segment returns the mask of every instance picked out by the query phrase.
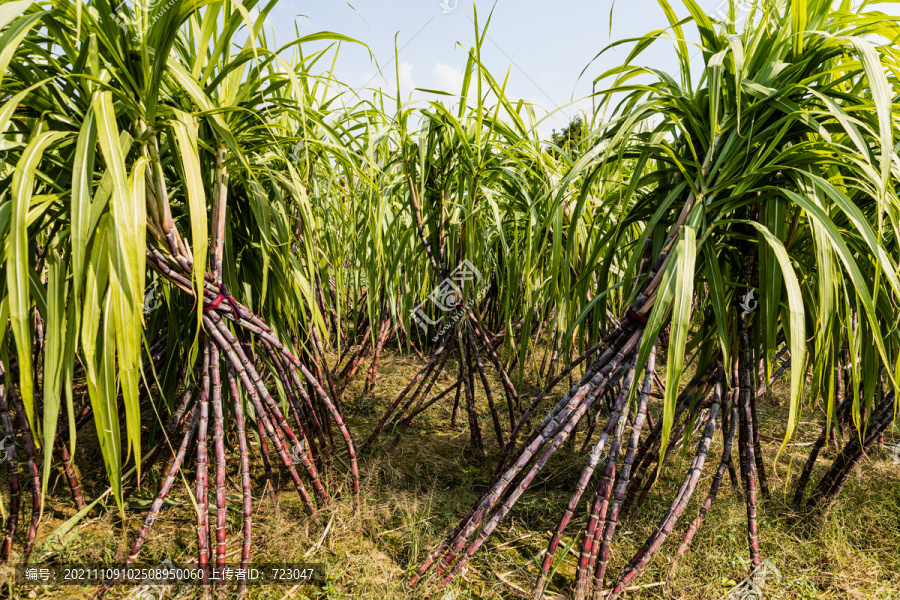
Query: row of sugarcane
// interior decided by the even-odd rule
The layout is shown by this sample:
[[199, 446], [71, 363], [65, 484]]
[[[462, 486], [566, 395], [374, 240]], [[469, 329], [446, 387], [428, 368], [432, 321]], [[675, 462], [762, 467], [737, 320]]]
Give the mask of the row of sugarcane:
[[[644, 569], [672, 532], [694, 494], [716, 430], [723, 431], [723, 451], [707, 496], [677, 552], [675, 562], [686, 552], [717, 494], [726, 471], [746, 504], [747, 541], [752, 568], [761, 564], [757, 510], [759, 494], [770, 496], [761, 449], [756, 401], [762, 392], [757, 380], [763, 365], [756, 361], [750, 333], [752, 314], [732, 310], [732, 363], [724, 366], [716, 353], [706, 361], [710, 366], [678, 393], [671, 431], [662, 456], [662, 418], [644, 440], [640, 441], [655, 378], [656, 340], [644, 335], [649, 311], [654, 303], [668, 257], [679, 238], [678, 233], [694, 206], [692, 192], [654, 262], [650, 261], [651, 236], [646, 245], [639, 272], [644, 278], [636, 298], [617, 327], [554, 378], [523, 415], [503, 447], [493, 483], [451, 532], [421, 562], [409, 583], [414, 586], [427, 577], [443, 586], [459, 574], [587, 414], [598, 399], [617, 393], [605, 426], [589, 454], [588, 461], [545, 552], [533, 590], [534, 599], [543, 598], [560, 541], [603, 457], [605, 461], [589, 510], [574, 582], [574, 598], [617, 598]], [[666, 514], [639, 549], [606, 587], [611, 545], [620, 519], [627, 515], [634, 519], [656, 479], [659, 468], [684, 437], [684, 445], [702, 427], [693, 460]], [[885, 394], [868, 419], [847, 444], [806, 504], [811, 509], [837, 494], [865, 452], [880, 437], [893, 418], [893, 394]], [[578, 364], [596, 354], [586, 371], [513, 453], [519, 433], [543, 398]], [[630, 402], [641, 343], [651, 343], [636, 403]], [[814, 448], [796, 493], [800, 499], [820, 448], [824, 443], [828, 429]], [[746, 286], [759, 276], [753, 260], [747, 261], [744, 277]], [[738, 482], [731, 456], [737, 435], [741, 486]], [[714, 142], [701, 170], [705, 177], [716, 147]], [[623, 437], [630, 416], [632, 427], [627, 446]], [[773, 381], [789, 366], [787, 361], [773, 375]]]
[[[226, 554], [226, 479], [225, 418], [229, 406], [238, 446], [243, 504], [242, 565], [246, 567], [250, 557], [252, 518], [249, 444], [246, 429], [249, 416], [256, 424], [268, 480], [272, 482], [272, 462], [280, 462], [291, 477], [304, 508], [312, 515], [330, 503], [336, 487], [332, 460], [340, 450], [335, 442], [331, 424], [337, 429], [346, 451], [354, 507], [359, 507], [359, 474], [353, 440], [345, 419], [318, 334], [310, 326], [310, 343], [303, 345], [307, 355], [285, 345], [263, 319], [229, 294], [223, 283], [223, 255], [228, 192], [225, 147], [218, 146], [210, 266], [202, 282], [202, 358], [195, 371], [186, 378], [183, 396], [163, 429], [163, 436], [141, 462], [145, 474], [170, 449], [158, 492], [124, 566], [133, 565], [187, 457], [195, 455], [195, 494], [198, 502], [197, 521], [198, 564], [203, 570], [204, 583], [209, 581], [211, 568], [223, 568]], [[147, 188], [148, 228], [159, 245], [146, 248], [146, 262], [165, 280], [195, 299], [193, 255], [187, 243], [181, 238], [169, 208], [167, 184], [160, 162], [155, 131], [141, 148], [151, 165]], [[11, 493], [9, 517], [0, 556], [4, 561], [10, 556], [20, 508], [21, 485], [18, 474], [19, 460], [13, 440], [17, 433], [22, 437], [32, 492], [32, 515], [23, 556], [26, 564], [34, 547], [42, 500], [33, 440], [23, 407], [12, 385], [0, 388], [0, 423], [3, 427]], [[76, 505], [85, 506], [79, 483], [63, 444], [58, 443]], [[165, 336], [152, 341], [145, 370], [153, 370], [165, 352]], [[277, 378], [287, 398], [286, 413], [270, 391], [271, 378]], [[210, 466], [214, 471], [215, 522], [210, 524]], [[108, 581], [94, 596], [102, 596], [117, 581]], [[88, 408], [75, 426], [80, 427], [92, 417]], [[125, 499], [141, 484], [138, 478], [123, 495]], [[269, 443], [277, 456], [270, 456]]]

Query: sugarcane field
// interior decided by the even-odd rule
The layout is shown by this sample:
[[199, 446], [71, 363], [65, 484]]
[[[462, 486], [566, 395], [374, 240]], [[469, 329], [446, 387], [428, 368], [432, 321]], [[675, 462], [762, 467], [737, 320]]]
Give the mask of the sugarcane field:
[[0, 0], [0, 600], [332, 600], [616, 600], [900, 600], [900, 0], [410, 0], [339, 2], [276, 0]]

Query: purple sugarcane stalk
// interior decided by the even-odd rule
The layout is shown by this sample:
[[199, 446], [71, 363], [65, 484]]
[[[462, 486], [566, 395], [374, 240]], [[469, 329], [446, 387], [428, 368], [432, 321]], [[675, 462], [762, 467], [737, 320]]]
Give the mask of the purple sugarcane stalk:
[[40, 518], [42, 502], [40, 477], [34, 454], [34, 442], [26, 419], [24, 406], [11, 387], [8, 391], [8, 397], [16, 412], [18, 427], [22, 434], [26, 460], [26, 466], [29, 473], [32, 492], [32, 512], [25, 549], [23, 555], [23, 564], [27, 564], [36, 539], [38, 523]]
[[[200, 406], [196, 405], [191, 411], [192, 417], [187, 429], [183, 436], [174, 460], [168, 468], [160, 490], [139, 533], [131, 552], [122, 568], [126, 569], [134, 563], [146, 539], [150, 529], [154, 523], [165, 499], [173, 484], [184, 459], [200, 419]], [[93, 600], [101, 597], [116, 581], [104, 583], [92, 597]]]
[[[237, 381], [231, 368], [228, 366], [227, 373], [231, 394], [234, 403], [235, 425], [237, 434], [240, 457], [243, 501], [243, 537], [241, 555], [241, 569], [248, 569], [252, 530], [252, 490], [251, 486], [248, 445], [245, 430], [245, 423], [242, 404], [239, 392]], [[244, 580], [239, 583], [238, 592], [239, 596], [245, 594], [247, 584]]]
[[600, 547], [597, 553], [598, 559], [594, 576], [595, 589], [602, 589], [609, 558], [609, 554], [613, 535], [617, 526], [620, 510], [631, 475], [631, 471], [639, 441], [640, 435], [647, 412], [649, 403], [649, 396], [652, 389], [654, 377], [656, 373], [655, 366], [657, 346], [654, 344], [648, 357], [645, 377], [638, 403], [638, 408], [632, 428], [632, 433], [623, 462], [623, 467], [618, 477], [613, 494], [613, 499], [609, 512], [609, 516], [605, 523]]
[[202, 385], [200, 400], [200, 417], [197, 441], [197, 466], [195, 491], [198, 509], [197, 516], [197, 540], [198, 562], [204, 587], [204, 594], [208, 595], [209, 574], [209, 552], [208, 493], [208, 465], [207, 448], [209, 405], [210, 375], [210, 354], [209, 341], [204, 347]]
[[753, 570], [760, 565], [758, 534], [757, 509], [756, 466], [754, 442], [752, 410], [750, 404], [750, 398], [753, 392], [752, 387], [752, 362], [748, 335], [745, 318], [741, 317], [740, 346], [738, 357], [738, 372], [733, 372], [733, 379], [737, 379], [739, 390], [738, 396], [739, 404], [741, 472], [744, 484], [747, 510], [748, 532], [748, 542], [752, 566]]
[[459, 561], [448, 578], [458, 572], [505, 515], [532, 480], [542, 469], [551, 455], [568, 436], [575, 424], [585, 413], [593, 401], [603, 392], [626, 355], [630, 353], [640, 338], [643, 329], [639, 328], [611, 361], [571, 398], [567, 404], [529, 445], [516, 461], [492, 487], [479, 503], [472, 518], [441, 561], [435, 576], [439, 576], [453, 561], [488, 511], [494, 507], [518, 475], [540, 448], [547, 448], [529, 472], [501, 506], [476, 540], [468, 549], [464, 558]]
[[461, 326], [457, 324], [456, 329], [457, 344], [460, 350], [460, 368], [465, 388], [464, 390], [470, 434], [470, 447], [473, 453], [479, 457], [485, 457], [487, 453], [484, 446], [483, 440], [478, 422], [474, 399], [474, 379], [471, 373], [468, 354], [462, 340]]
[[585, 414], [590, 406], [602, 392], [604, 387], [609, 384], [609, 379], [595, 388], [565, 420], [561, 429], [555, 428], [556, 432], [550, 442], [544, 445], [545, 449], [543, 453], [515, 488], [506, 497], [479, 535], [455, 564], [450, 574], [443, 580], [442, 585], [446, 584], [450, 579], [457, 574], [493, 531], [502, 519], [509, 511], [524, 491], [546, 464], [549, 459], [568, 437], [575, 426]]
[[[466, 327], [466, 337], [471, 351], [469, 364], [470, 368], [474, 366], [478, 373], [488, 402], [493, 424], [499, 448], [504, 445], [503, 436], [498, 414], [495, 406], [493, 397], [487, 377], [470, 327]], [[513, 421], [513, 417], [512, 412], [513, 408], [511, 400], [509, 405], [510, 413], [510, 420]]]
[[702, 471], [712, 438], [716, 428], [716, 421], [722, 396], [722, 384], [721, 380], [716, 383], [710, 415], [690, 468], [680, 489], [668, 512], [661, 521], [654, 532], [649, 536], [642, 547], [632, 558], [627, 565], [617, 577], [612, 589], [608, 595], [606, 600], [614, 600], [619, 597], [629, 583], [634, 580], [665, 541], [685, 508], [693, 493]]
[[698, 516], [691, 522], [682, 544], [676, 553], [670, 571], [674, 573], [679, 559], [688, 549], [696, 533], [703, 521], [711, 505], [715, 500], [725, 472], [730, 462], [738, 417], [737, 407], [732, 406], [731, 414], [728, 418], [727, 430], [724, 434], [724, 442], [721, 460], [718, 469], [711, 485], [709, 493], [699, 511]]
[[[276, 451], [282, 459], [283, 463], [288, 470], [304, 505], [311, 515], [315, 513], [315, 507], [294, 466], [293, 461], [284, 445], [282, 444], [276, 431], [269, 419], [266, 411], [259, 398], [258, 390], [251, 382], [244, 365], [237, 355], [236, 348], [228, 343], [219, 330], [212, 326], [212, 322], [207, 322], [207, 327], [212, 337], [224, 353], [247, 392], [256, 413], [257, 422], [262, 424], [264, 431], [274, 444]], [[261, 440], [266, 437], [261, 435]]]
[[605, 465], [604, 471], [598, 486], [594, 503], [591, 510], [579, 559], [573, 598], [581, 599], [585, 598], [588, 590], [588, 573], [591, 571], [597, 555], [597, 536], [601, 524], [605, 522], [610, 495], [615, 477], [618, 454], [627, 416], [627, 402], [634, 376], [635, 366], [633, 363], [629, 368], [606, 428], [600, 438], [605, 441], [615, 432]]
[[226, 517], [226, 472], [224, 438], [224, 416], [222, 402], [222, 385], [219, 364], [219, 353], [214, 344], [210, 344], [210, 350], [212, 393], [212, 401], [214, 420], [214, 431], [213, 436], [216, 461], [216, 564], [220, 571], [225, 567], [226, 557], [227, 526]]
[[5, 563], [9, 558], [12, 547], [13, 536], [17, 527], [21, 499], [17, 455], [15, 444], [15, 437], [16, 431], [9, 411], [4, 374], [2, 370], [2, 364], [0, 364], [0, 423], [3, 429], [4, 437], [4, 445], [7, 464], [10, 492], [9, 514], [6, 526], [6, 534], [0, 552], [0, 562]]

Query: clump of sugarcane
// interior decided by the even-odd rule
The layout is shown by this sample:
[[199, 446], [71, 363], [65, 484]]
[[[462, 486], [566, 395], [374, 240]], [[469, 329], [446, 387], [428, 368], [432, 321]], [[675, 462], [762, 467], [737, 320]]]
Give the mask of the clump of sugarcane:
[[[277, 457], [288, 472], [307, 512], [313, 515], [332, 500], [326, 488], [327, 480], [316, 465], [329, 467], [336, 448], [328, 448], [322, 431], [333, 422], [339, 431], [349, 456], [355, 508], [359, 506], [359, 477], [353, 440], [339, 407], [304, 361], [293, 354], [276, 336], [269, 325], [229, 294], [222, 280], [228, 186], [225, 145], [218, 146], [216, 155], [215, 188], [210, 259], [211, 271], [206, 273], [202, 288], [203, 359], [195, 380], [201, 382], [198, 390], [190, 389], [166, 431], [174, 433], [183, 422], [180, 442], [164, 471], [162, 485], [124, 565], [129, 566], [135, 561], [187, 454], [196, 447], [195, 490], [198, 502], [197, 529], [198, 564], [203, 570], [204, 583], [208, 582], [211, 568], [225, 565], [226, 545], [226, 460], [224, 442], [224, 410], [222, 368], [224, 363], [237, 433], [243, 497], [242, 567], [248, 565], [252, 524], [249, 455], [240, 388], [252, 407], [261, 442], [271, 443]], [[148, 201], [159, 208], [148, 212], [148, 227], [162, 246], [147, 248], [146, 260], [161, 276], [189, 295], [197, 295], [191, 279], [194, 265], [185, 241], [180, 238], [168, 207], [166, 188], [153, 134], [147, 146], [153, 165], [152, 185], [147, 187]], [[260, 346], [286, 392], [289, 415], [285, 415], [261, 377], [255, 362], [244, 348], [254, 352], [254, 345]], [[215, 540], [211, 546], [208, 498], [208, 436], [212, 428], [216, 507]], [[312, 354], [321, 359], [321, 341], [314, 337]], [[94, 597], [102, 596], [115, 581], [103, 585]], [[309, 494], [301, 470], [314, 490]], [[253, 334], [253, 343], [241, 338]]]
[[[724, 373], [721, 369], [715, 385], [712, 405], [710, 409], [709, 418], [687, 474], [669, 510], [638, 552], [632, 557], [628, 564], [619, 574], [606, 598], [611, 599], [618, 598], [630, 582], [637, 576], [668, 537], [678, 519], [683, 512], [695, 489], [705, 462], [716, 426], [716, 422], [723, 392]], [[602, 579], [595, 579], [594, 597], [599, 597], [602, 591]]]
[[[25, 467], [29, 475], [29, 484], [32, 494], [32, 513], [22, 557], [27, 564], [33, 550], [43, 499], [43, 491], [39, 479], [34, 479], [37, 469], [35, 441], [30, 427], [23, 428], [23, 423], [27, 423], [25, 410], [13, 387], [17, 378], [18, 364], [11, 361], [10, 376], [10, 385], [0, 384], [0, 395], [2, 399], [0, 406], [0, 423], [3, 433], [3, 443], [1, 447], [7, 461], [10, 486], [10, 513], [6, 522], [7, 527], [3, 543], [0, 547], [0, 561], [8, 560], [12, 551], [13, 538], [18, 525], [21, 502], [21, 488], [19, 480], [19, 465], [23, 455]], [[75, 466], [74, 458], [63, 440], [67, 434], [65, 430], [54, 435], [53, 450], [60, 460], [61, 470], [77, 510], [86, 508], [82, 487]], [[160, 362], [165, 351], [164, 338], [150, 345], [150, 360], [145, 368], [145, 381], [152, 365]], [[75, 426], [76, 432], [93, 418], [91, 407], [87, 406], [79, 416]], [[21, 438], [22, 456], [16, 451], [16, 438]], [[0, 379], [6, 379], [6, 370], [0, 361]], [[37, 408], [41, 409], [40, 399], [43, 394], [37, 394]], [[152, 453], [147, 459], [155, 459]], [[35, 321], [40, 320], [36, 314]]]
[[[881, 440], [884, 433], [895, 417], [895, 396], [893, 391], [886, 392], [880, 386], [880, 400], [867, 410], [861, 405], [858, 421], [850, 419], [856, 393], [852, 386], [845, 386], [840, 358], [834, 372], [834, 396], [837, 401], [828, 416], [819, 436], [811, 448], [807, 461], [795, 487], [793, 501], [794, 507], [811, 513], [817, 510], [826, 512], [846, 483], [851, 473], [855, 470], [863, 456]], [[820, 452], [831, 437], [837, 444], [844, 440], [840, 432], [840, 424], [850, 421], [851, 430], [848, 441], [842, 447], [829, 468], [804, 503], [804, 497]], [[864, 393], [864, 382], [859, 391], [861, 397]]]
[[[637, 349], [643, 336], [647, 319], [646, 315], [653, 305], [667, 259], [679, 237], [679, 231], [691, 212], [695, 199], [692, 191], [653, 264], [645, 254], [639, 273], [647, 276], [617, 327], [600, 342], [602, 353], [588, 368], [579, 383], [572, 387], [537, 427], [508, 467], [453, 531], [435, 548], [418, 568], [411, 580], [413, 586], [434, 566], [433, 576], [445, 584], [462, 569], [546, 464], [550, 457], [566, 440], [597, 398], [601, 398], [621, 380], [631, 381]], [[715, 383], [710, 415], [693, 464], [669, 514], [645, 547], [619, 575], [613, 593], [617, 595], [628, 581], [634, 578], [662, 543], [683, 510], [699, 477], [716, 423], [716, 417], [724, 383], [720, 368]], [[583, 594], [587, 594], [588, 568], [593, 565], [601, 570], [601, 581], [593, 580], [596, 591], [602, 587], [602, 573], [606, 568], [609, 544], [615, 527], [613, 519], [607, 521], [619, 444], [615, 444], [615, 457], [608, 458], [603, 480], [597, 494], [589, 523], [589, 535], [583, 546], [580, 585]], [[632, 385], [623, 385], [602, 439], [603, 445], [622, 417], [622, 407]], [[702, 166], [703, 176], [710, 170], [718, 141], [716, 137]], [[621, 504], [627, 482], [613, 500], [616, 511]], [[606, 556], [598, 563], [594, 557], [602, 544]], [[543, 571], [537, 587], [545, 585], [547, 573]], [[580, 482], [576, 494], [579, 498], [583, 489]], [[573, 497], [572, 509], [579, 499]], [[481, 532], [472, 539], [479, 527]]]
[[808, 499], [806, 506], [807, 510], [817, 510], [826, 511], [831, 505], [842, 489], [868, 449], [872, 448], [895, 418], [895, 393], [891, 391], [883, 395], [878, 405], [871, 410], [870, 418], [861, 423], [858, 431], [851, 435], [849, 440], [843, 448]]
[[[499, 448], [505, 445], [503, 430], [492, 390], [486, 374], [485, 357], [498, 372], [505, 395], [510, 429], [514, 429], [517, 418], [522, 412], [519, 396], [501, 361], [495, 345], [499, 336], [492, 336], [485, 327], [476, 303], [458, 293], [473, 275], [465, 272], [461, 276], [461, 287], [452, 282], [442, 236], [444, 229], [443, 216], [439, 217], [436, 253], [426, 236], [420, 206], [418, 187], [413, 183], [411, 168], [407, 165], [407, 178], [414, 221], [418, 236], [433, 271], [441, 286], [453, 284], [457, 310], [463, 311], [448, 330], [443, 332], [426, 363], [398, 395], [385, 412], [362, 447], [361, 452], [368, 452], [377, 438], [386, 428], [396, 431], [398, 436], [406, 430], [414, 418], [455, 389], [456, 394], [451, 422], [455, 425], [457, 406], [464, 397], [470, 432], [470, 447], [474, 455], [484, 457], [487, 453], [475, 403], [476, 380], [480, 383], [488, 403], [492, 426]], [[450, 356], [455, 350], [458, 367], [456, 381], [428, 401], [428, 395], [443, 372]]]

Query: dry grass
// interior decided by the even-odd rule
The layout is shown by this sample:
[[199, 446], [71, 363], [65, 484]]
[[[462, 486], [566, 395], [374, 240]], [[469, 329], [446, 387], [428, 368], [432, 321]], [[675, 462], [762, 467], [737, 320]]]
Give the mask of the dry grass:
[[[479, 420], [490, 457], [477, 461], [468, 451], [468, 428], [463, 410], [456, 429], [449, 428], [452, 394], [415, 421], [392, 453], [379, 449], [362, 462], [362, 505], [354, 515], [345, 490], [335, 490], [340, 499], [313, 519], [307, 518], [288, 477], [280, 476], [277, 506], [269, 494], [254, 496], [253, 561], [293, 563], [311, 561], [320, 564], [326, 581], [302, 587], [270, 586], [251, 588], [251, 599], [353, 598], [368, 599], [432, 598], [442, 600], [521, 597], [537, 571], [537, 562], [563, 509], [586, 457], [562, 447], [454, 583], [440, 590], [423, 585], [410, 592], [404, 582], [424, 554], [461, 518], [488, 485], [498, 450], [489, 417]], [[773, 497], [759, 509], [761, 551], [782, 573], [772, 597], [783, 599], [900, 599], [900, 468], [885, 451], [877, 451], [865, 459], [830, 512], [817, 524], [797, 517], [788, 506], [785, 483], [790, 471], [792, 485], [807, 456], [808, 446], [790, 447], [772, 467], [783, 430], [786, 390], [779, 383], [771, 400], [761, 402], [763, 444]], [[629, 592], [629, 598], [720, 599], [748, 573], [744, 504], [726, 479], [691, 549], [670, 574], [671, 557], [705, 495], [722, 446], [717, 438], [696, 493], [670, 539], [636, 583], [640, 585], [663, 583]], [[153, 493], [133, 496], [125, 521], [120, 520], [112, 502], [94, 513], [62, 543], [46, 544], [36, 556], [46, 560], [117, 565], [126, 557]], [[375, 395], [361, 396], [365, 373], [362, 369], [345, 393], [345, 404], [357, 442], [363, 441], [381, 412], [422, 363], [417, 358], [385, 353]], [[140, 559], [150, 564], [167, 558], [183, 564], [195, 559], [195, 513], [184, 483], [178, 484], [152, 531]], [[615, 573], [641, 544], [667, 509], [682, 478], [687, 458], [670, 460], [637, 520], [621, 522], [612, 550], [611, 573]], [[75, 512], [62, 479], [54, 486], [40, 531], [41, 542]], [[231, 464], [228, 512], [230, 561], [239, 555], [241, 518], [238, 477]], [[87, 439], [79, 442], [77, 457], [90, 498], [103, 490], [102, 473], [89, 472], [88, 465], [99, 465], [97, 445]], [[14, 598], [87, 598], [92, 589], [23, 586], [0, 592]], [[574, 574], [577, 549], [567, 555], [561, 546], [548, 595], [567, 593]], [[563, 544], [578, 546], [587, 515], [582, 505], [567, 530]], [[806, 411], [796, 443], [814, 441], [819, 432], [818, 416]], [[164, 598], [200, 598], [199, 590], [168, 588]], [[822, 453], [813, 485], [837, 452], [830, 446]], [[258, 460], [254, 467], [255, 490], [263, 490], [265, 480]], [[107, 597], [126, 599], [133, 590], [122, 586]], [[434, 388], [435, 393], [454, 381], [446, 374]], [[887, 434], [886, 443], [900, 442], [895, 429]], [[502, 405], [502, 387], [492, 382]], [[451, 358], [445, 373], [457, 370]], [[387, 447], [392, 436], [384, 435], [380, 441]], [[532, 395], [536, 383], [523, 387]], [[5, 475], [1, 483], [8, 499]]]

